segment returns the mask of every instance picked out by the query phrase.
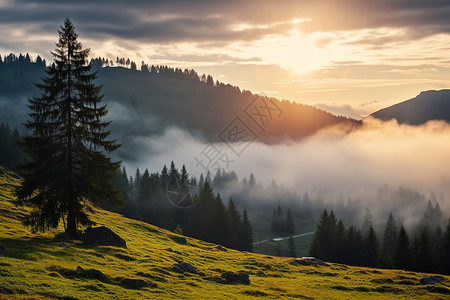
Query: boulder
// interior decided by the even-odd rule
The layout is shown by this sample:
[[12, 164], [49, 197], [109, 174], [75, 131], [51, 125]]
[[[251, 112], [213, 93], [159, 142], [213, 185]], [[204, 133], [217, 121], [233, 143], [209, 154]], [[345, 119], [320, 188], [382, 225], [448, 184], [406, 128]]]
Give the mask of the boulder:
[[317, 258], [313, 257], [304, 257], [300, 258], [295, 258], [290, 261], [291, 264], [296, 264], [308, 266], [329, 266], [325, 262]]
[[173, 266], [176, 271], [183, 272], [181, 273], [187, 272], [191, 273], [196, 274], [198, 273], [197, 269], [190, 264], [185, 262], [181, 262], [174, 264], [174, 266]]
[[77, 272], [83, 276], [97, 279], [102, 280], [103, 280], [107, 277], [100, 271], [95, 269], [84, 269], [80, 266], [78, 266], [76, 270], [79, 271]]
[[67, 244], [63, 243], [62, 243], [57, 246], [59, 247], [66, 248], [70, 248]]
[[422, 284], [433, 284], [440, 283], [444, 281], [444, 277], [440, 276], [426, 276], [422, 278], [418, 281]]
[[82, 240], [87, 244], [96, 245], [113, 246], [122, 247], [126, 248], [126, 241], [119, 236], [110, 229], [104, 226], [99, 227], [88, 227], [82, 236]]
[[0, 256], [8, 256], [7, 252], [6, 251], [2, 245], [0, 245]]
[[176, 242], [180, 244], [187, 244], [187, 239], [185, 237], [179, 236], [171, 236], [172, 239]]
[[146, 287], [150, 286], [150, 284], [144, 280], [140, 279], [125, 278], [122, 280], [122, 284], [129, 287], [135, 288], [139, 288]]
[[166, 251], [174, 253], [181, 255], [183, 254], [179, 251], [175, 250], [172, 249], [172, 248], [169, 248], [165, 249]]
[[244, 273], [236, 273], [228, 271], [229, 272], [226, 272], [222, 273], [221, 277], [225, 279], [228, 282], [233, 283], [237, 283], [250, 284], [250, 282], [249, 275]]

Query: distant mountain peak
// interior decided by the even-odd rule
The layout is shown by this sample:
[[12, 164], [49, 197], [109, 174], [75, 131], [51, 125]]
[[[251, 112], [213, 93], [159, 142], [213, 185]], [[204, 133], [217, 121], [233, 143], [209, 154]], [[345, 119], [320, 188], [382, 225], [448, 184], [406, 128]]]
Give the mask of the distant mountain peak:
[[371, 116], [385, 121], [396, 119], [401, 124], [420, 125], [432, 120], [442, 120], [450, 122], [450, 89], [444, 89], [442, 90], [432, 90], [422, 91], [418, 96], [383, 109], [371, 114]]

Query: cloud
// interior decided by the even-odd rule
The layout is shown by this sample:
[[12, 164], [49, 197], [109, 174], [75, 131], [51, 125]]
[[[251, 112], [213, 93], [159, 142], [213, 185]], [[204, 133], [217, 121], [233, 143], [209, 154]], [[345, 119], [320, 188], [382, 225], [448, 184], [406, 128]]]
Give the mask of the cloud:
[[358, 113], [351, 105], [347, 104], [325, 103], [316, 103], [318, 104], [314, 104], [314, 106], [320, 109], [322, 109], [331, 113], [335, 115], [349, 117], [358, 120], [360, 120], [364, 117]]
[[[240, 178], [248, 176], [252, 171], [258, 180], [267, 186], [273, 179], [279, 183], [301, 195], [306, 191], [311, 192], [324, 191], [331, 195], [340, 195], [346, 198], [359, 198], [363, 195], [374, 195], [378, 189], [386, 184], [395, 189], [400, 187], [411, 188], [427, 195], [433, 190], [438, 195], [442, 194], [448, 199], [450, 195], [450, 169], [447, 163], [450, 150], [450, 124], [443, 122], [433, 121], [421, 126], [400, 125], [394, 121], [384, 122], [370, 118], [364, 120], [362, 128], [348, 132], [347, 128], [335, 127], [326, 129], [303, 141], [270, 145], [254, 142], [248, 146], [241, 156], [235, 155], [225, 144], [217, 143], [212, 144], [223, 153], [226, 153], [231, 161], [228, 168], [237, 172]], [[177, 128], [170, 128], [162, 135], [139, 139], [139, 146], [135, 152], [139, 156], [138, 163], [125, 161], [129, 170], [133, 170], [137, 165], [142, 169], [147, 167], [151, 171], [158, 171], [173, 159], [180, 167], [183, 163], [193, 175], [197, 176], [204, 171], [195, 159], [211, 143], [198, 138]], [[449, 209], [445, 203], [440, 203]]]
[[[36, 32], [54, 32], [57, 24], [61, 24], [63, 16], [69, 16], [80, 24], [80, 30], [88, 37], [105, 39], [111, 36], [148, 42], [157, 43], [180, 41], [220, 41], [255, 40], [271, 34], [284, 34], [295, 28], [303, 32], [327, 32], [385, 27], [405, 29], [405, 34], [410, 38], [420, 38], [440, 33], [450, 33], [450, 3], [444, 0], [416, 1], [371, 1], [355, 0], [299, 1], [289, 0], [282, 3], [271, 1], [195, 1], [94, 1], [48, 1], [22, 0], [7, 3], [0, 6], [0, 18], [3, 24], [19, 26], [34, 24]], [[307, 19], [307, 22], [289, 22], [295, 19]], [[238, 25], [244, 30], [235, 30]]]

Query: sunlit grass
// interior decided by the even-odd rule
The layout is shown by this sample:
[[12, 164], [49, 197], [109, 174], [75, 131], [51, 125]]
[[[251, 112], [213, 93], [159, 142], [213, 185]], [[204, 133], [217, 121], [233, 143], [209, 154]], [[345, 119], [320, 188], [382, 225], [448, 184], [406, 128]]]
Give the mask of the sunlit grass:
[[[193, 299], [250, 299], [256, 297], [271, 299], [285, 298], [308, 299], [337, 299], [396, 298], [411, 299], [437, 297], [446, 297], [450, 294], [449, 281], [433, 286], [422, 286], [418, 281], [424, 274], [394, 270], [382, 270], [333, 264], [327, 267], [312, 267], [291, 265], [288, 258], [249, 253], [232, 250], [222, 251], [212, 244], [188, 238], [188, 244], [180, 244], [174, 241], [176, 234], [145, 223], [125, 218], [117, 214], [94, 208], [91, 217], [99, 225], [107, 226], [126, 240], [128, 248], [108, 247], [87, 247], [79, 241], [66, 240], [62, 234], [63, 228], [45, 233], [33, 234], [21, 225], [20, 218], [28, 209], [15, 207], [12, 203], [14, 187], [21, 183], [11, 173], [0, 175], [0, 244], [8, 251], [9, 257], [0, 257], [0, 298], [23, 299], [166, 299], [170, 298]], [[225, 271], [244, 272], [250, 275], [251, 285], [226, 284], [220, 274]], [[98, 269], [106, 275], [106, 280], [91, 279], [81, 276], [75, 271], [78, 266]], [[126, 277], [146, 280], [151, 286], [139, 289], [131, 289], [122, 285], [121, 280]], [[184, 261], [196, 267], [200, 274], [178, 273], [173, 268], [173, 263]], [[62, 242], [68, 244], [70, 248], [57, 247]], [[179, 251], [182, 255], [165, 250], [168, 248]]]

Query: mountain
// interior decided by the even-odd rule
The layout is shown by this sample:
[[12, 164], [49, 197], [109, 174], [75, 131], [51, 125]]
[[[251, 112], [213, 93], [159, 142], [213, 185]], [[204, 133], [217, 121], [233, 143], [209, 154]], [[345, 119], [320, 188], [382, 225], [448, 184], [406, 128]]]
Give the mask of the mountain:
[[[252, 299], [257, 296], [275, 299], [359, 299], [364, 298], [383, 299], [418, 299], [445, 298], [450, 292], [450, 277], [442, 276], [444, 283], [437, 285], [423, 285], [418, 282], [424, 274], [397, 270], [381, 270], [330, 263], [326, 266], [305, 266], [291, 263], [291, 258], [270, 256], [237, 251], [186, 237], [187, 243], [178, 235], [160, 228], [91, 206], [89, 216], [99, 225], [105, 225], [126, 240], [126, 248], [110, 246], [88, 246], [77, 240], [67, 240], [61, 233], [63, 228], [44, 233], [33, 234], [19, 222], [28, 208], [15, 207], [12, 203], [14, 188], [20, 184], [20, 178], [0, 167], [0, 299], [226, 299]], [[228, 271], [249, 274], [250, 284], [228, 283], [221, 275]], [[198, 269], [196, 274], [176, 271], [174, 265], [181, 262], [187, 263]], [[126, 279], [132, 279], [146, 287], [131, 286]], [[82, 267], [87, 273], [76, 269]]]
[[[347, 123], [357, 127], [359, 122], [348, 118], [336, 116], [311, 106], [255, 95], [248, 91], [242, 91], [237, 87], [218, 82], [214, 83], [212, 77], [208, 76], [208, 80], [204, 81], [192, 70], [173, 69], [163, 66], [157, 68], [152, 66], [148, 71], [139, 71], [121, 67], [92, 68], [98, 71], [97, 83], [103, 85], [104, 100], [110, 112], [108, 116], [112, 121], [111, 130], [114, 136], [123, 143], [136, 137], [159, 134], [172, 125], [201, 136], [209, 141], [217, 139], [222, 132], [237, 124], [251, 132], [253, 136], [266, 143], [273, 143], [289, 140], [298, 140], [313, 134], [323, 128], [341, 123]], [[15, 126], [26, 121], [26, 97], [40, 96], [41, 92], [34, 86], [44, 75], [45, 68], [34, 63], [0, 63], [0, 120]]]
[[447, 89], [438, 91], [434, 90], [424, 91], [414, 98], [408, 100], [380, 110], [370, 115], [384, 121], [395, 119], [402, 124], [419, 125], [431, 120], [442, 120], [450, 122], [450, 90]]

